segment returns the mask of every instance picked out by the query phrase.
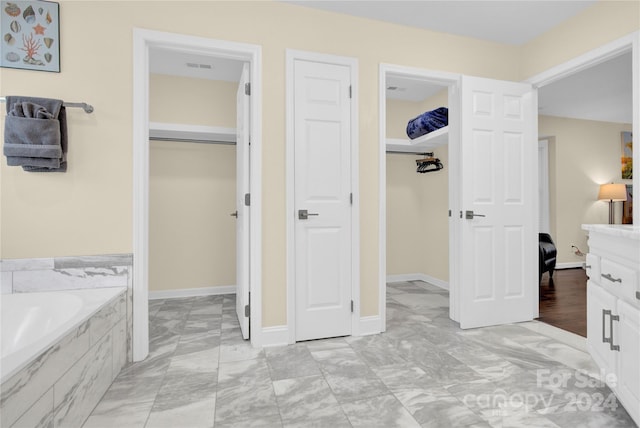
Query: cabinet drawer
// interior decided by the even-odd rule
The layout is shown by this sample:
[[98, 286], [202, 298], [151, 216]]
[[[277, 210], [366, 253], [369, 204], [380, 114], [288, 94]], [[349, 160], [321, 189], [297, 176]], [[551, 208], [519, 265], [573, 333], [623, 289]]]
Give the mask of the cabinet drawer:
[[638, 290], [637, 277], [637, 272], [634, 270], [602, 257], [601, 261], [599, 282], [603, 287], [622, 299], [635, 305], [638, 300], [636, 300], [636, 291]]
[[595, 255], [589, 252], [586, 256], [586, 261], [585, 265], [586, 273], [589, 279], [597, 283], [601, 283], [600, 272], [600, 257]]

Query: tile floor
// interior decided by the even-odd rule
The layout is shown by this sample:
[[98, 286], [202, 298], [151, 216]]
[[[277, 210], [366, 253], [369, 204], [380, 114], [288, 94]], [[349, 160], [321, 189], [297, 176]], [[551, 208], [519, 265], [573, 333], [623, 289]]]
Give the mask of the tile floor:
[[311, 341], [285, 347], [254, 349], [240, 337], [233, 295], [150, 301], [150, 355], [145, 361], [130, 365], [121, 372], [85, 424], [85, 428], [102, 427], [174, 427], [178, 428], [215, 427], [458, 427], [635, 427], [634, 423], [606, 386], [598, 385], [583, 372], [598, 373], [587, 354], [520, 325], [512, 325], [462, 331], [448, 317], [448, 292], [421, 281], [388, 284], [387, 332], [380, 335]]

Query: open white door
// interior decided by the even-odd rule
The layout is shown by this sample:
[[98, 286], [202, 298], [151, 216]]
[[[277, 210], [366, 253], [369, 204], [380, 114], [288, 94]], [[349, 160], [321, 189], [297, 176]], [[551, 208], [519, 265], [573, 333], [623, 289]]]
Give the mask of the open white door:
[[296, 341], [351, 335], [351, 293], [352, 283], [351, 260], [352, 255], [351, 212], [351, 129], [350, 68], [346, 66], [295, 59], [294, 65], [294, 174], [295, 212], [288, 215], [295, 215], [295, 337]]
[[537, 285], [537, 256], [534, 251], [537, 247], [536, 199], [537, 195], [537, 135], [535, 116], [535, 93], [530, 84], [517, 83], [463, 76], [461, 82], [461, 129], [460, 152], [461, 160], [460, 217], [460, 291], [459, 296], [461, 329], [533, 320], [533, 302]]
[[250, 151], [249, 140], [250, 136], [249, 127], [250, 114], [249, 103], [249, 64], [244, 64], [237, 92], [237, 129], [236, 156], [237, 168], [236, 173], [237, 179], [236, 202], [237, 215], [236, 238], [236, 310], [243, 338], [248, 340], [250, 333], [250, 310], [250, 292], [249, 247], [250, 243], [249, 228], [250, 205], [249, 196], [249, 161]]

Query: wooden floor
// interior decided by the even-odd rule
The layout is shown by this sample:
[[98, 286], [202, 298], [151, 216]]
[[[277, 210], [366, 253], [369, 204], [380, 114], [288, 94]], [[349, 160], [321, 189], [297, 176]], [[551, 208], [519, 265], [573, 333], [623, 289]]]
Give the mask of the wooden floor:
[[538, 320], [585, 337], [587, 332], [586, 315], [586, 302], [587, 278], [585, 269], [571, 269], [556, 270], [550, 284], [548, 273], [544, 273], [540, 287], [540, 299], [539, 308], [540, 316]]

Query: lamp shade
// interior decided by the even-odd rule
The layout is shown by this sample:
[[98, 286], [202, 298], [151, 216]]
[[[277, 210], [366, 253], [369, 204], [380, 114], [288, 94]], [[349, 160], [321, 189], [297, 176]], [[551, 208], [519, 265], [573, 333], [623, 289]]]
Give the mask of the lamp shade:
[[598, 197], [599, 200], [620, 201], [626, 201], [627, 199], [626, 188], [625, 184], [617, 184], [611, 183], [609, 184], [602, 184], [600, 187]]

